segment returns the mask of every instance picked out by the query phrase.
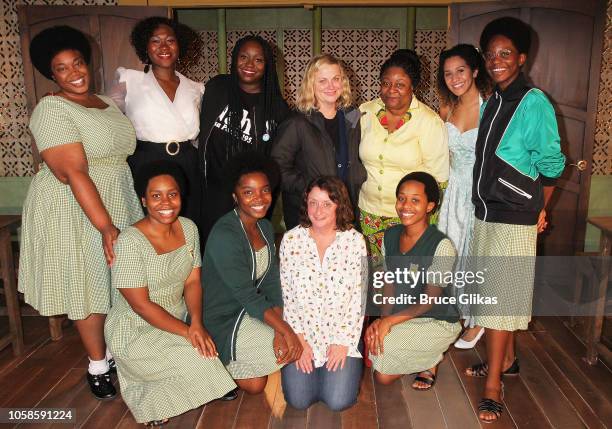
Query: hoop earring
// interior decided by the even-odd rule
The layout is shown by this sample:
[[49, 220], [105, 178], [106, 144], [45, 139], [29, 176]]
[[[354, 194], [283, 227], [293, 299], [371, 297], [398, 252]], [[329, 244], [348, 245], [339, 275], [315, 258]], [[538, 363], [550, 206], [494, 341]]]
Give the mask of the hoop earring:
[[148, 59], [146, 65], [145, 63], [144, 72], [145, 74], [148, 73], [149, 70], [151, 65], [151, 61], [152, 60]]

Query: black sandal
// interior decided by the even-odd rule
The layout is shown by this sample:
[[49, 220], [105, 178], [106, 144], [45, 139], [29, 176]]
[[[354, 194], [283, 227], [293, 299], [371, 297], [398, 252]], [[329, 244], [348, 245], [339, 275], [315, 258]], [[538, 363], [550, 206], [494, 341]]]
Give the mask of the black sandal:
[[482, 412], [488, 412], [493, 414], [497, 417], [491, 420], [487, 420], [483, 419], [479, 416], [480, 421], [487, 424], [495, 422], [499, 419], [503, 411], [503, 404], [489, 398], [484, 398], [479, 402], [478, 409], [479, 413]]
[[[417, 375], [414, 379], [413, 385], [411, 386], [414, 390], [419, 391], [426, 391], [431, 389], [434, 385], [436, 381], [436, 375], [430, 370], [420, 371], [420, 374], [426, 374], [431, 377], [425, 377]], [[421, 388], [414, 386], [414, 382], [419, 382], [427, 385], [427, 387]]]
[[[467, 368], [466, 373], [467, 376], [476, 377], [486, 377], [488, 374], [488, 363], [480, 363]], [[502, 376], [517, 376], [520, 372], [520, 368], [518, 358], [515, 357], [514, 361], [509, 368], [502, 372]]]

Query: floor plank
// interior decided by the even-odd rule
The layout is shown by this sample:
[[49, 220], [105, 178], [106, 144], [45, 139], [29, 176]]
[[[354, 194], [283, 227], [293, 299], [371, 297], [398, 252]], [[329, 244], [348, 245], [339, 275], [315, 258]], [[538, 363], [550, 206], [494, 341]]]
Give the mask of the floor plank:
[[365, 368], [362, 377], [357, 403], [352, 407], [342, 413], [342, 429], [378, 428], [378, 417], [376, 411], [376, 405], [373, 382], [372, 372], [370, 368]]
[[471, 406], [458, 374], [453, 366], [450, 357], [448, 353], [438, 367], [438, 374], [436, 383], [434, 387], [446, 424], [449, 429], [476, 429], [480, 427], [477, 417]]
[[233, 429], [236, 419], [244, 394], [242, 391], [238, 391], [238, 397], [232, 401], [227, 401], [217, 400], [207, 404], [196, 426], [197, 429]]
[[[532, 351], [542, 366], [546, 368], [548, 372], [565, 395], [569, 400], [583, 422], [590, 428], [603, 428], [604, 426], [598, 415], [593, 410], [591, 405], [580, 392], [586, 390], [580, 385], [576, 385], [570, 378], [567, 371], [561, 368], [571, 368], [571, 366], [564, 364], [556, 354], [552, 356], [548, 354], [542, 345], [536, 339], [533, 332], [531, 338], [527, 338]], [[584, 380], [577, 379], [577, 383], [582, 384]], [[569, 374], [573, 379], [576, 374]], [[552, 413], [552, 410], [547, 411]]]
[[164, 429], [172, 429], [195, 428], [204, 410], [204, 405], [199, 407], [188, 411], [178, 416], [170, 418], [168, 423], [162, 427]]
[[556, 410], [552, 413], [547, 413], [547, 417], [554, 428], [559, 429], [577, 429], [586, 427], [579, 417], [577, 412], [545, 367], [539, 362], [530, 348], [534, 346], [532, 342], [534, 337], [529, 333], [525, 332], [517, 335], [517, 354], [520, 358], [520, 377], [527, 387], [534, 399], [542, 410]]
[[333, 428], [340, 428], [342, 423], [341, 413], [332, 411], [324, 404], [319, 402], [309, 407], [307, 417], [307, 428], [310, 429]]
[[409, 412], [410, 420], [414, 428], [431, 429], [436, 429], [447, 428], [447, 426], [435, 391], [435, 387], [426, 391], [417, 391], [411, 388], [415, 375], [406, 375], [401, 378], [402, 384], [402, 394], [406, 401]]
[[566, 353], [578, 368], [592, 381], [593, 385], [599, 389], [606, 398], [612, 398], [612, 373], [608, 367], [603, 363], [599, 362], [595, 365], [590, 365], [585, 361], [586, 351], [586, 346], [573, 334], [567, 328], [563, 323], [561, 318], [555, 317], [540, 317], [536, 319], [536, 324], [542, 324], [545, 330]]
[[100, 401], [97, 407], [88, 415], [86, 420], [85, 420], [81, 429], [109, 429], [114, 427], [126, 413], [130, 413], [124, 401], [119, 397], [111, 401]]
[[374, 381], [374, 388], [379, 427], [385, 429], [407, 429], [414, 428], [411, 422], [405, 400], [402, 393], [402, 385], [401, 380], [398, 380], [390, 385], [382, 385]]

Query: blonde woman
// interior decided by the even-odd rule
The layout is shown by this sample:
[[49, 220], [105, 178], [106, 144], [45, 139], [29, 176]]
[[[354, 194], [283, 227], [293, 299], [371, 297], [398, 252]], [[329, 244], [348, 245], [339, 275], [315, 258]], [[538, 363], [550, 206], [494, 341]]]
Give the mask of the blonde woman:
[[284, 219], [287, 230], [299, 225], [299, 210], [305, 188], [311, 180], [322, 175], [339, 177], [347, 187], [353, 207], [357, 207], [357, 201], [361, 184], [366, 180], [366, 171], [359, 158], [359, 145], [361, 133], [359, 122], [361, 112], [351, 107], [351, 92], [348, 78], [341, 61], [328, 54], [315, 56], [309, 63], [298, 91], [297, 112], [280, 125], [271, 156], [281, 165]]

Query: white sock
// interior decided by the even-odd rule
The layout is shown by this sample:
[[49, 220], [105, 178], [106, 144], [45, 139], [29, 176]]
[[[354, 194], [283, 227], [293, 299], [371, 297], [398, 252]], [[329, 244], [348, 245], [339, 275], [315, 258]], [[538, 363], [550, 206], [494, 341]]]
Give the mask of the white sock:
[[111, 353], [107, 347], [106, 352], [106, 360], [108, 361], [112, 359], [113, 359], [113, 357]]
[[93, 360], [89, 357], [89, 363], [88, 372], [93, 375], [100, 375], [105, 373], [109, 371], [109, 367], [108, 362], [105, 358], [101, 360]]

